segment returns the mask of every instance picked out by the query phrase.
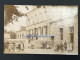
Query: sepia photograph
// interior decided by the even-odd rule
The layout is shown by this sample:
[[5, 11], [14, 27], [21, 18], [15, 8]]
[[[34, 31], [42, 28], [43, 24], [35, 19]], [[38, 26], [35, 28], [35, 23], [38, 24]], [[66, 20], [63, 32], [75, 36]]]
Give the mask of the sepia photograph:
[[78, 6], [76, 5], [69, 5], [71, 6], [67, 5], [4, 5], [4, 54], [52, 54], [56, 55], [54, 54], [65, 55], [78, 55]]

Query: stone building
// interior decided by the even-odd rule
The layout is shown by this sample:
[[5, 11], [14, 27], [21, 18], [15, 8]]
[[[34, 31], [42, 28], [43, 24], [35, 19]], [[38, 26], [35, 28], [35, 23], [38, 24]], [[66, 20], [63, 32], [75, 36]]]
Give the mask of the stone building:
[[10, 34], [8, 33], [4, 33], [4, 39], [10, 39]]
[[51, 37], [37, 37], [34, 39], [35, 38], [29, 39], [27, 39], [31, 41], [29, 42], [34, 42], [34, 47], [36, 48], [40, 48], [41, 45], [39, 45], [43, 43], [44, 41], [44, 43], [47, 42], [45, 43], [49, 42], [48, 45], [51, 41], [51, 46], [52, 46], [56, 43], [64, 43], [66, 41], [67, 43], [72, 42], [73, 46], [73, 50], [74, 48], [75, 52], [78, 52], [78, 7], [76, 6], [38, 6], [40, 7], [36, 7], [32, 10], [27, 13], [27, 22], [26, 22], [27, 24], [26, 29], [27, 35], [37, 35], [35, 36], [42, 35], [51, 35]]
[[26, 37], [24, 37], [26, 34], [26, 28], [22, 26], [20, 30], [16, 32], [16, 38], [19, 39], [26, 39]]

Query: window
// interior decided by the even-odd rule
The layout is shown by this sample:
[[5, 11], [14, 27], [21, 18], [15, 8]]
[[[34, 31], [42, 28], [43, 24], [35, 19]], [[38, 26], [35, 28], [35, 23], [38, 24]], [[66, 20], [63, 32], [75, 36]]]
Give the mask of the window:
[[69, 27], [69, 31], [70, 33], [69, 34], [70, 38], [70, 42], [72, 42], [73, 44], [74, 40], [74, 27], [72, 26], [73, 27]]
[[38, 39], [38, 27], [36, 30], [36, 39]]
[[24, 34], [22, 34], [22, 40], [24, 38]]
[[20, 35], [20, 40], [21, 38], [21, 33]]
[[19, 39], [19, 34], [18, 37]]
[[71, 33], [75, 32], [74, 31], [74, 27], [72, 26], [73, 27], [69, 27], [70, 34]]
[[36, 39], [38, 39], [38, 28], [35, 28], [34, 31], [35, 31], [34, 34], [36, 35]]
[[60, 28], [60, 34], [61, 38], [60, 36], [61, 40], [63, 40], [63, 28]]
[[39, 32], [39, 35], [41, 35], [41, 27], [39, 27], [39, 31], [38, 29]]
[[43, 26], [42, 28], [42, 36], [43, 34]]
[[34, 30], [34, 34], [36, 35], [36, 27]]
[[47, 26], [45, 26], [45, 35], [47, 35]]

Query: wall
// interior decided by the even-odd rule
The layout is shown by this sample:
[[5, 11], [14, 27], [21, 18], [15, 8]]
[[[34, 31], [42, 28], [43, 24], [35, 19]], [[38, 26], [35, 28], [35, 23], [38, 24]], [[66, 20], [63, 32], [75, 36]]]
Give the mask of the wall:
[[[26, 37], [24, 37], [23, 36], [24, 33], [24, 36], [26, 36], [26, 31], [24, 30], [20, 31], [19, 30], [16, 34], [17, 39], [26, 39]], [[21, 36], [20, 37], [20, 35], [21, 35]]]

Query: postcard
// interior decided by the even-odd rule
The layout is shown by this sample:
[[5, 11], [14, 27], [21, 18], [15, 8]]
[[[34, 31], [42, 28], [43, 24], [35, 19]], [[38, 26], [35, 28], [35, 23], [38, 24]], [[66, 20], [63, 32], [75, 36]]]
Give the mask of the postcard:
[[64, 5], [4, 5], [4, 53], [7, 54], [53, 54], [70, 55], [78, 55], [78, 7], [76, 4], [75, 6], [71, 5], [70, 6]]

